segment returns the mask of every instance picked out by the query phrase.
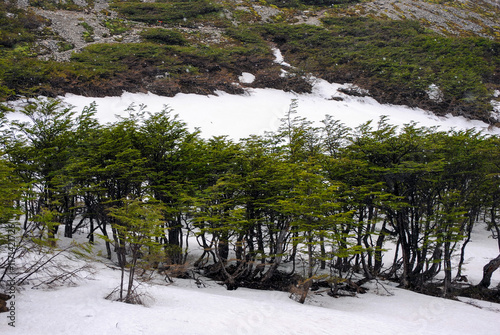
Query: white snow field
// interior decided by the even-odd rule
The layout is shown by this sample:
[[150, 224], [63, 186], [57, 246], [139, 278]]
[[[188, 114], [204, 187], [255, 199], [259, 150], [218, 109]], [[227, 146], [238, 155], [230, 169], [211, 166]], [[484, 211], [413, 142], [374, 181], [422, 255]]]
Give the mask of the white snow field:
[[[125, 110], [132, 104], [136, 106], [143, 104], [147, 106], [146, 111], [157, 112], [167, 106], [185, 122], [191, 130], [199, 127], [204, 138], [226, 135], [235, 140], [253, 135], [261, 135], [268, 131], [276, 131], [280, 124], [280, 119], [284, 117], [293, 99], [298, 102], [297, 115], [319, 124], [327, 114], [343, 122], [346, 126], [355, 127], [369, 120], [377, 122], [382, 115], [388, 116], [390, 124], [401, 125], [414, 121], [421, 126], [439, 126], [441, 130], [474, 128], [487, 133], [500, 134], [500, 128], [490, 129], [486, 123], [453, 116], [439, 117], [425, 110], [403, 106], [381, 104], [369, 97], [352, 97], [336, 90], [349, 85], [332, 84], [320, 79], [314, 79], [313, 92], [309, 94], [299, 94], [272, 89], [248, 89], [246, 95], [232, 95], [221, 91], [214, 95], [178, 94], [174, 97], [164, 97], [151, 94], [125, 93], [119, 97], [92, 98], [68, 94], [61, 99], [74, 107], [77, 112], [94, 101], [97, 105], [97, 116], [103, 123], [116, 121], [116, 115], [127, 116]], [[332, 97], [341, 97], [343, 101], [332, 100]]]
[[[145, 284], [140, 288], [151, 298], [146, 298], [147, 306], [133, 305], [104, 299], [119, 283], [120, 272], [109, 267], [103, 261], [94, 263], [96, 274], [72, 287], [57, 287], [51, 290], [31, 289], [29, 285], [19, 288], [15, 298], [15, 328], [8, 325], [7, 314], [0, 314], [0, 334], [47, 335], [69, 335], [110, 334], [151, 335], [174, 334], [198, 335], [283, 334], [366, 334], [374, 335], [445, 334], [498, 335], [500, 328], [500, 304], [464, 299], [457, 301], [427, 296], [396, 288], [395, 284], [387, 282], [372, 282], [364, 285], [369, 288], [368, 293], [350, 297], [332, 298], [324, 292], [310, 294], [304, 305], [291, 300], [287, 292], [263, 291], [242, 288], [232, 291], [207, 278], [200, 278], [204, 286], [199, 287], [193, 279], [177, 279], [170, 285], [157, 278], [154, 284]], [[481, 277], [481, 268], [489, 259], [496, 256], [496, 243], [482, 227], [478, 227], [473, 235], [464, 272], [472, 283], [477, 283]], [[495, 273], [492, 284], [497, 285], [500, 281], [499, 273]], [[60, 244], [64, 245], [68, 243], [67, 239], [61, 238]]]

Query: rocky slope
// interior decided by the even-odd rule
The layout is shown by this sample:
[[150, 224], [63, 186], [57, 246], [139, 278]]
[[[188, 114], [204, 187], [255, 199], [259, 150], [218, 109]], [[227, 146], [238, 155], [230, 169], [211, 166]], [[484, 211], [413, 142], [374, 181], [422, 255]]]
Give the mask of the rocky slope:
[[439, 33], [446, 35], [475, 35], [490, 38], [500, 38], [500, 2], [496, 0], [482, 0], [434, 1], [396, 0], [378, 0], [376, 1], [363, 3], [355, 7], [359, 14], [373, 14], [377, 16], [385, 16], [391, 19], [409, 19], [418, 20], [431, 29]]
[[[401, 104], [429, 109], [439, 114], [451, 113], [479, 119], [494, 124], [498, 122], [498, 117], [491, 117], [487, 109], [490, 99], [499, 99], [497, 92], [500, 88], [500, 62], [496, 43], [489, 52], [483, 45], [483, 54], [474, 56], [473, 63], [488, 56], [490, 64], [461, 77], [461, 69], [453, 69], [458, 87], [447, 78], [448, 98], [442, 101], [431, 96], [427, 87], [437, 87], [433, 81], [449, 74], [450, 64], [412, 63], [412, 50], [401, 50], [406, 53], [405, 60], [392, 51], [378, 55], [382, 60], [349, 65], [350, 60], [358, 62], [374, 46], [366, 46], [359, 36], [368, 32], [339, 31], [339, 38], [331, 43], [342, 45], [343, 38], [354, 40], [367, 50], [345, 50], [346, 57], [339, 55], [332, 65], [328, 57], [336, 52], [335, 46], [327, 45], [328, 50], [316, 50], [322, 43], [310, 38], [313, 28], [303, 28], [304, 42], [310, 44], [310, 50], [300, 50], [300, 35], [289, 39], [285, 34], [296, 34], [289, 28], [303, 23], [315, 28], [332, 31], [337, 29], [324, 21], [336, 18], [381, 18], [405, 22], [400, 26], [424, 37], [421, 28], [407, 24], [409, 18], [429, 30], [448, 37], [479, 37], [500, 43], [500, 3], [495, 0], [374, 0], [334, 0], [343, 5], [311, 6], [296, 3], [310, 0], [233, 0], [223, 2], [219, 0], [196, 0], [196, 4], [218, 6], [212, 16], [209, 9], [180, 20], [131, 19], [112, 0], [67, 0], [62, 2], [51, 0], [17, 0], [16, 5], [44, 18], [38, 29], [44, 32], [35, 40], [34, 55], [41, 61], [54, 61], [61, 64], [72, 64], [68, 67], [54, 67], [59, 73], [51, 78], [51, 65], [27, 63], [29, 67], [39, 67], [43, 78], [38, 78], [37, 72], [18, 75], [16, 45], [11, 60], [14, 74], [0, 73], [0, 99], [3, 84], [6, 97], [21, 93], [55, 95], [67, 92], [88, 95], [114, 95], [124, 91], [149, 91], [164, 95], [173, 95], [179, 92], [206, 94], [220, 89], [232, 93], [241, 93], [244, 87], [269, 87], [305, 93], [311, 88], [303, 74], [308, 72], [331, 81], [351, 82], [369, 90], [374, 98], [382, 102]], [[131, 45], [145, 41], [144, 31], [152, 31], [162, 39], [167, 38], [169, 42], [160, 44], [163, 51], [151, 45], [139, 55], [119, 50], [112, 46], [124, 45], [135, 50]], [[295, 67], [283, 69], [274, 63], [270, 47], [281, 46], [286, 57]], [[384, 48], [392, 48], [390, 38], [396, 38], [394, 43], [414, 43], [397, 36], [384, 39], [382, 31], [375, 32]], [[173, 0], [157, 2], [149, 0], [132, 4], [159, 4], [173, 5], [173, 11], [184, 2]], [[240, 83], [237, 78], [245, 71], [252, 72], [257, 79], [251, 83]], [[447, 50], [438, 41], [431, 47], [437, 56], [445, 59]], [[420, 80], [420, 72], [429, 78], [413, 87], [407, 85], [399, 92], [400, 84]], [[397, 26], [382, 23], [373, 29], [398, 30]], [[472, 41], [457, 45], [466, 51], [477, 42]], [[276, 23], [282, 28], [265, 28], [264, 23]], [[107, 68], [105, 64], [125, 63], [123, 70], [114, 65]], [[385, 59], [389, 57], [399, 58], [397, 66]], [[172, 35], [178, 47], [170, 47]], [[322, 59], [314, 59], [317, 52], [323, 53]], [[384, 75], [385, 70], [396, 71], [389, 76]], [[341, 60], [347, 67], [336, 67]], [[480, 89], [474, 88], [475, 83], [485, 86]], [[464, 56], [462, 67], [469, 62]], [[463, 80], [468, 80], [468, 87], [464, 87]], [[104, 57], [108, 52], [114, 54], [108, 58]], [[396, 82], [387, 84], [394, 77]], [[283, 75], [284, 70], [292, 73]]]
[[[340, 9], [319, 9], [295, 10], [287, 15], [288, 21], [296, 24], [301, 23], [316, 25], [321, 25], [320, 19], [333, 14], [384, 17], [396, 20], [407, 19], [417, 20], [429, 28], [443, 35], [468, 36], [475, 35], [500, 40], [500, 2], [496, 0], [427, 1], [423, 0], [376, 0], [367, 1]], [[40, 42], [47, 51], [42, 57], [46, 59], [51, 58], [58, 60], [68, 60], [72, 52], [77, 52], [87, 45], [93, 43], [124, 43], [137, 42], [141, 39], [137, 33], [146, 26], [136, 22], [131, 30], [119, 36], [111, 36], [103, 21], [118, 17], [117, 13], [110, 9], [108, 0], [98, 0], [93, 3], [88, 3], [84, 0], [80, 0], [74, 3], [81, 7], [81, 11], [57, 10], [49, 10], [33, 7], [36, 13], [50, 20], [53, 31], [65, 41], [74, 46], [72, 50], [59, 52], [56, 40], [45, 40]], [[240, 0], [236, 0], [236, 9], [241, 10], [253, 11], [261, 21], [269, 22], [279, 15], [285, 15], [285, 11], [261, 2], [244, 2]], [[221, 29], [205, 26], [200, 26], [196, 29], [218, 42]], [[94, 36], [92, 42], [86, 41], [84, 37], [85, 28], [78, 22], [85, 22], [92, 27]], [[18, 6], [29, 7], [28, 0], [18, 0]], [[231, 12], [227, 9], [224, 14], [232, 18]], [[209, 37], [206, 42], [211, 42]], [[237, 20], [232, 23], [238, 24]]]

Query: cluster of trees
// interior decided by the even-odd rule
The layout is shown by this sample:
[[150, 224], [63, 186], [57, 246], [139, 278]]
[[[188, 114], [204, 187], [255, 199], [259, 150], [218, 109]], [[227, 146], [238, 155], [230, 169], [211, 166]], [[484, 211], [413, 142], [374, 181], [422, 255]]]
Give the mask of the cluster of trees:
[[[296, 104], [292, 103], [278, 130], [263, 136], [253, 136], [236, 142], [224, 136], [204, 140], [167, 108], [157, 113], [146, 112], [144, 106], [130, 107], [128, 116], [102, 126], [95, 117], [95, 106], [91, 105], [78, 114], [56, 100], [44, 100], [27, 106], [21, 111], [26, 121], [3, 121], [0, 183], [8, 185], [15, 180], [20, 191], [11, 194], [24, 213], [24, 229], [31, 221], [36, 224], [38, 237], [53, 245], [59, 228], [69, 238], [84, 226], [90, 228], [89, 243], [100, 237], [106, 242], [107, 256], [121, 266], [123, 291], [125, 267], [130, 267], [126, 301], [132, 289], [133, 275], [138, 264], [185, 264], [189, 251], [189, 237], [195, 236], [203, 251], [192, 265], [221, 280], [232, 290], [238, 286], [269, 287], [283, 279], [283, 268], [290, 274], [298, 274], [307, 282], [328, 277], [333, 287], [354, 271], [369, 279], [380, 276], [397, 280], [405, 287], [419, 289], [444, 270], [446, 293], [455, 276], [460, 276], [466, 247], [476, 222], [485, 220], [495, 236], [499, 236], [500, 162], [500, 138], [475, 131], [443, 131], [410, 123], [400, 128], [388, 123], [384, 116], [377, 122], [368, 122], [352, 129], [328, 116], [319, 127], [295, 114]], [[451, 259], [456, 255], [460, 256], [459, 264], [452, 266]]]

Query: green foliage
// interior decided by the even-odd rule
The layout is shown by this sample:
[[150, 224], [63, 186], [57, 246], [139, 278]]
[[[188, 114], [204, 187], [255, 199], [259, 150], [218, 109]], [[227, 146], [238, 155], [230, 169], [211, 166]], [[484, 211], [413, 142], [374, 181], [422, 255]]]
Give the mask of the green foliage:
[[91, 66], [99, 72], [113, 74], [111, 73], [122, 72], [131, 69], [135, 62], [146, 61], [155, 61], [155, 63], [159, 63], [167, 58], [162, 56], [164, 49], [160, 46], [148, 43], [134, 43], [132, 44], [94, 44], [87, 47], [80, 53], [73, 54], [71, 59], [75, 64], [82, 65], [89, 68]]
[[141, 36], [146, 40], [150, 42], [161, 44], [172, 45], [184, 45], [188, 42], [181, 33], [175, 30], [170, 30], [159, 28], [155, 28], [151, 29], [148, 29], [141, 32]]
[[42, 208], [39, 214], [33, 217], [33, 220], [37, 225], [40, 232], [38, 238], [33, 238], [34, 242], [41, 246], [53, 247], [56, 245], [57, 239], [54, 235], [54, 232], [60, 223], [58, 221], [61, 213], [60, 213], [53, 209]]
[[291, 8], [309, 6], [330, 6], [334, 7], [348, 5], [358, 3], [362, 0], [268, 0], [267, 2], [281, 8]]
[[94, 41], [94, 28], [86, 22], [84, 21], [83, 21], [78, 24], [85, 28], [85, 30], [83, 33], [83, 37], [85, 41], [85, 42], [89, 43]]
[[66, 42], [59, 42], [58, 44], [59, 48], [59, 52], [60, 50], [61, 52], [70, 50], [74, 48], [74, 45], [70, 43]]
[[[79, 212], [90, 222], [92, 232], [100, 229], [111, 253], [110, 243], [114, 243], [122, 271], [121, 300], [131, 302], [135, 268], [148, 258], [182, 265], [186, 261], [188, 233], [195, 233], [204, 252], [196, 266], [210, 259], [216, 263], [212, 270], [231, 287], [240, 283], [269, 283], [284, 259], [295, 264], [299, 258], [306, 278], [330, 266], [332, 278], [341, 278], [346, 270], [361, 271], [369, 278], [384, 272], [382, 250], [387, 239], [393, 239], [401, 256], [386, 273], [395, 275], [405, 286], [418, 286], [437, 275], [435, 268], [442, 263], [449, 284], [452, 269], [449, 261], [461, 242], [465, 243], [479, 212], [489, 211], [493, 227], [500, 195], [498, 191], [498, 137], [487, 138], [476, 132], [442, 132], [409, 124], [399, 129], [383, 118], [376, 124], [371, 121], [351, 130], [329, 117], [320, 128], [294, 114], [297, 102], [293, 102], [278, 132], [261, 137], [253, 136], [238, 144], [223, 137], [203, 141], [166, 108], [157, 114], [146, 113], [143, 106], [129, 108], [130, 116], [102, 127], [94, 118], [93, 105], [78, 115], [55, 101], [32, 104], [23, 111], [31, 123], [11, 122], [13, 132], [4, 132], [5, 156], [9, 161], [0, 160], [0, 224], [4, 227], [17, 213], [14, 204], [24, 193], [27, 218], [39, 223], [38, 240], [53, 246], [58, 226], [64, 226], [67, 238], [74, 232], [73, 221]], [[278, 24], [255, 27], [244, 25], [229, 27], [218, 45], [205, 45], [203, 38], [160, 27], [149, 28], [141, 33], [146, 43], [94, 44], [73, 55], [69, 63], [37, 60], [31, 46], [43, 21], [28, 12], [16, 11], [17, 21], [0, 10], [0, 98], [66, 92], [68, 85], [76, 93], [120, 93], [124, 90], [171, 88], [170, 93], [201, 90], [210, 85], [211, 90], [234, 87], [230, 83], [243, 71], [250, 71], [267, 80], [273, 57], [266, 41], [275, 42], [293, 64], [330, 80], [355, 81], [382, 101], [398, 102], [482, 118], [489, 109], [490, 88], [498, 85], [496, 71], [499, 67], [499, 43], [480, 38], [452, 39], [429, 33], [415, 22], [375, 20], [366, 18], [326, 18], [323, 27]], [[134, 20], [163, 25], [188, 25], [219, 14], [221, 8], [206, 1], [145, 2], [115, 2], [114, 7]], [[105, 21], [112, 35], [129, 29], [125, 21], [118, 19]], [[436, 84], [443, 94], [443, 101], [433, 101], [426, 96], [430, 84]], [[130, 270], [128, 286], [124, 291], [123, 274], [127, 266]], [[0, 244], [8, 241], [5, 233], [0, 231]], [[82, 23], [91, 38], [92, 27]]]
[[161, 237], [162, 211], [162, 205], [149, 201], [144, 201], [136, 199], [130, 200], [124, 198], [122, 206], [110, 208], [109, 215], [117, 220], [114, 226], [120, 236], [124, 238], [126, 243], [130, 244], [131, 248], [139, 250], [140, 248], [149, 247], [156, 245], [155, 237]]
[[[203, 140], [167, 108], [157, 113], [148, 113], [145, 106], [130, 106], [128, 115], [111, 124], [101, 125], [94, 119], [95, 105], [90, 106], [77, 115], [54, 99], [27, 106], [23, 112], [30, 122], [13, 121], [2, 137], [7, 161], [0, 160], [0, 183], [4, 191], [0, 203], [0, 224], [5, 225], [16, 213], [14, 203], [22, 195], [29, 199], [25, 208], [28, 220], [39, 224], [33, 236], [40, 243], [54, 245], [58, 226], [65, 226], [65, 236], [70, 237], [75, 229], [73, 222], [78, 212], [90, 222], [92, 231], [101, 230], [111, 259], [111, 242], [115, 247], [118, 263], [122, 267], [121, 301], [136, 302], [133, 292], [135, 268], [140, 266], [151, 267], [153, 262], [185, 264], [189, 234], [195, 234], [204, 252], [195, 265], [201, 267], [209, 261], [214, 262], [207, 270], [231, 288], [248, 283], [272, 283], [281, 264], [286, 260], [294, 263], [294, 271], [312, 280], [325, 276], [342, 279], [348, 271], [360, 271], [369, 279], [385, 272], [408, 287], [418, 287], [438, 274], [439, 265], [445, 270], [445, 285], [449, 286], [453, 269], [450, 261], [457, 253], [459, 244], [465, 245], [480, 213], [488, 212], [494, 227], [498, 210], [499, 138], [494, 136], [487, 137], [476, 131], [439, 131], [412, 123], [399, 127], [389, 124], [386, 117], [351, 129], [328, 117], [320, 128], [296, 114], [297, 104], [294, 100], [278, 131], [262, 137], [254, 136], [237, 143], [223, 136]], [[388, 239], [397, 246], [398, 258], [394, 264], [384, 269], [384, 247]], [[129, 280], [125, 287], [124, 275], [126, 267], [130, 269]], [[7, 236], [3, 231], [0, 239], [4, 244]]]
[[112, 226], [117, 235], [118, 239], [116, 248], [124, 254], [120, 255], [124, 258], [125, 247], [129, 247], [131, 251], [131, 258], [129, 266], [128, 284], [126, 290], [124, 287], [124, 264], [122, 263], [122, 271], [120, 288], [119, 293], [119, 301], [123, 301], [127, 303], [140, 303], [138, 296], [134, 294], [134, 281], [136, 268], [139, 266], [138, 261], [141, 253], [158, 254], [160, 250], [160, 246], [157, 241], [162, 235], [162, 231], [161, 226], [163, 217], [162, 213], [163, 207], [162, 205], [153, 201], [149, 201], [138, 199], [122, 199], [122, 206], [109, 208], [109, 215], [116, 220]]
[[151, 29], [143, 34], [157, 41], [161, 39], [171, 45], [152, 43], [91, 44], [78, 53], [72, 54], [70, 62], [42, 61], [28, 54], [29, 48], [19, 47], [10, 52], [9, 56], [0, 60], [0, 97], [9, 98], [20, 96], [34, 97], [40, 95], [54, 96], [68, 91], [79, 94], [88, 94], [96, 96], [119, 94], [124, 91], [138, 91], [147, 88], [154, 92], [167, 90], [167, 94], [172, 95], [179, 92], [210, 93], [218, 89], [236, 92], [239, 88], [231, 84], [243, 70], [252, 71], [272, 64], [272, 54], [265, 44], [253, 45], [188, 46], [179, 34], [158, 29]]
[[130, 24], [125, 20], [117, 18], [113, 19], [106, 19], [104, 22], [104, 26], [109, 29], [111, 35], [119, 35], [129, 31], [131, 29]]
[[203, 16], [209, 14], [220, 12], [221, 7], [207, 0], [197, 0], [195, 1], [185, 1], [147, 2], [147, 3], [136, 1], [116, 1], [111, 3], [111, 7], [117, 10], [122, 15], [128, 19], [152, 24], [163, 22], [168, 24], [176, 22], [181, 22]]
[[[158, 25], [145, 30], [140, 34], [147, 43], [123, 44], [118, 48], [109, 45], [91, 46], [73, 55], [69, 64], [37, 59], [40, 47], [34, 42], [47, 37], [48, 21], [28, 10], [19, 9], [7, 3], [0, 4], [0, 100], [13, 99], [17, 97], [52, 96], [68, 93], [102, 96], [119, 94], [123, 91], [148, 91], [165, 95], [173, 95], [179, 92], [208, 94], [218, 89], [241, 94], [242, 89], [231, 84], [243, 70], [257, 75], [252, 87], [270, 87], [307, 93], [312, 87], [299, 75], [309, 72], [333, 82], [352, 82], [368, 90], [373, 97], [383, 103], [402, 104], [432, 110], [439, 114], [451, 113], [490, 122], [491, 98], [493, 90], [499, 89], [498, 76], [500, 47], [498, 41], [475, 37], [467, 38], [445, 37], [431, 33], [414, 21], [395, 21], [356, 17], [325, 17], [322, 28], [308, 25], [270, 24], [259, 25], [253, 24], [255, 13], [246, 12], [251, 18], [244, 19], [245, 24], [231, 25], [222, 10], [227, 4], [216, 4], [206, 0], [188, 1], [162, 1], [155, 2], [129, 1], [116, 1], [111, 5], [122, 14], [122, 18], [108, 19], [103, 22], [113, 36], [122, 34], [131, 29], [131, 19]], [[178, 26], [199, 27], [201, 23], [224, 28], [224, 33], [217, 43], [207, 42], [203, 35], [189, 34], [183, 35], [176, 30], [163, 30], [165, 26], [173, 28]], [[280, 67], [273, 63], [268, 41], [274, 42], [297, 69], [297, 76], [281, 77]], [[358, 1], [342, 0], [298, 0], [285, 3], [277, 1], [278, 6], [344, 6]], [[57, 2], [41, 0], [33, 3], [39, 6], [74, 6], [73, 1]], [[85, 41], [92, 41], [94, 34], [92, 27], [83, 22]], [[435, 85], [443, 95], [439, 100], [429, 96], [429, 85]], [[60, 42], [60, 50], [71, 50], [73, 46]], [[238, 20], [241, 11], [236, 10], [234, 19]]]
[[2, 72], [2, 82], [8, 89], [20, 96], [26, 96], [31, 97], [36, 96], [40, 89], [40, 83], [47, 82], [51, 75], [51, 68], [48, 63], [30, 58], [16, 58], [18, 57], [4, 61], [6, 66]]
[[32, 95], [36, 90], [40, 91], [40, 81], [44, 81], [48, 69], [38, 65], [42, 62], [34, 61], [30, 58], [36, 55], [32, 49], [32, 43], [43, 34], [42, 27], [49, 22], [40, 16], [29, 10], [24, 10], [16, 7], [5, 2], [0, 3], [0, 100], [4, 100], [16, 95]]
[[12, 121], [13, 129], [19, 135], [8, 144], [8, 154], [14, 157], [22, 157], [28, 155], [26, 162], [31, 165], [36, 176], [45, 182], [49, 182], [59, 174], [60, 170], [65, 164], [69, 156], [69, 151], [72, 145], [73, 139], [71, 132], [74, 125], [73, 120], [74, 112], [69, 108], [65, 106], [58, 100], [49, 100], [44, 101], [42, 100], [29, 104], [20, 112], [25, 115], [29, 121]]
[[65, 172], [66, 167], [70, 160], [71, 152], [74, 147], [75, 139], [72, 132], [75, 126], [73, 118], [74, 114], [71, 109], [63, 105], [57, 100], [48, 99], [33, 102], [20, 110], [27, 121], [12, 121], [11, 134], [16, 134], [7, 141], [5, 150], [10, 160], [16, 168], [15, 172], [23, 181], [27, 185], [25, 193], [26, 198], [32, 196], [38, 191], [40, 204], [37, 208], [26, 208], [26, 217], [37, 222], [43, 241], [55, 246], [55, 235], [60, 224], [66, 225], [65, 236], [71, 237], [71, 225], [76, 213], [70, 209], [72, 205], [68, 197], [70, 180]]
[[265, 43], [262, 37], [256, 32], [251, 29], [250, 26], [241, 25], [237, 27], [230, 27], [225, 30], [225, 33], [232, 38], [246, 44], [261, 45]]
[[34, 41], [36, 34], [36, 30], [44, 24], [45, 20], [30, 11], [25, 11], [13, 6], [11, 6], [4, 2], [0, 3], [0, 47], [7, 48], [11, 48], [20, 43]]
[[22, 195], [22, 185], [20, 179], [14, 174], [14, 170], [6, 160], [0, 158], [0, 186], [2, 190], [0, 194], [0, 249], [9, 242], [12, 242], [18, 229], [18, 223], [13, 221], [16, 215], [21, 214], [21, 211], [16, 207], [16, 202], [20, 200]]

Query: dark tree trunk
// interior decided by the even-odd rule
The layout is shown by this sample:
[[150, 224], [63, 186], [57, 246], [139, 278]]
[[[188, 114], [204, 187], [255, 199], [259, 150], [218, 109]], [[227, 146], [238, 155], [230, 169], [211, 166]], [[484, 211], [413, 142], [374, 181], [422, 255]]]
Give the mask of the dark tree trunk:
[[279, 233], [276, 243], [277, 248], [276, 249], [276, 253], [277, 255], [273, 263], [261, 280], [261, 282], [265, 282], [271, 279], [276, 270], [281, 263], [283, 256], [282, 254], [284, 250], [284, 246], [286, 242], [286, 236], [288, 233], [290, 228], [290, 224], [288, 221]]
[[168, 239], [168, 243], [171, 247], [169, 251], [170, 255], [170, 261], [174, 264], [181, 264], [183, 259], [182, 254], [182, 221], [179, 215], [176, 219], [169, 222]]
[[326, 269], [326, 251], [324, 239], [324, 236], [320, 236], [320, 249], [322, 260], [321, 258], [320, 265], [320, 269], [322, 270]]
[[99, 227], [100, 227], [103, 234], [106, 237], [105, 242], [107, 254], [107, 258], [111, 260], [112, 256], [111, 245], [109, 241], [108, 235], [106, 227], [106, 222], [97, 220], [97, 223]]
[[491, 226], [493, 230], [494, 228], [496, 233], [498, 246], [500, 252], [500, 227], [497, 221], [496, 220], [496, 207], [492, 207], [491, 210]]
[[223, 233], [219, 240], [218, 247], [218, 254], [220, 259], [223, 263], [227, 262], [227, 260], [229, 256], [229, 236], [227, 236], [227, 233]]
[[444, 272], [445, 276], [444, 281], [444, 296], [447, 297], [449, 292], [450, 292], [451, 286], [451, 271], [452, 273], [451, 264], [451, 253], [450, 244], [452, 244], [448, 241], [444, 243], [444, 261], [443, 259], [444, 267]]
[[500, 266], [500, 255], [498, 255], [498, 256], [483, 267], [483, 277], [481, 281], [478, 285], [479, 286], [484, 288], [488, 288], [489, 287], [491, 283], [491, 279], [493, 272], [497, 270]]
[[90, 245], [91, 244], [94, 244], [94, 221], [92, 217], [90, 217], [90, 232], [88, 236]]
[[465, 259], [465, 253], [466, 247], [470, 241], [473, 227], [473, 219], [471, 218], [469, 223], [466, 228], [466, 238], [461, 247], [460, 260], [458, 266], [457, 273], [456, 277], [458, 278], [462, 277], [462, 269]]

